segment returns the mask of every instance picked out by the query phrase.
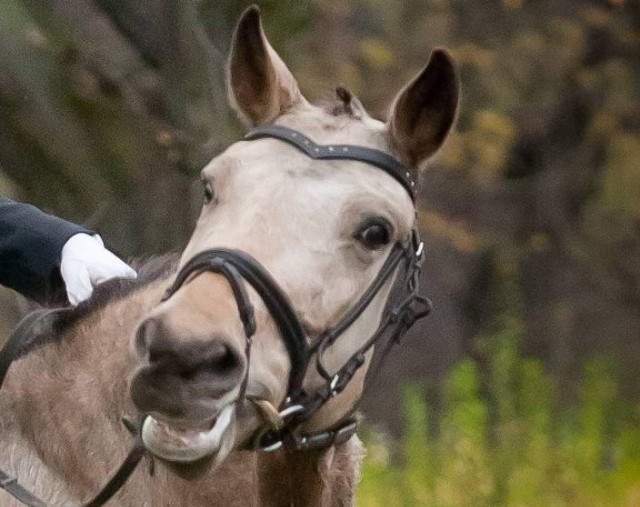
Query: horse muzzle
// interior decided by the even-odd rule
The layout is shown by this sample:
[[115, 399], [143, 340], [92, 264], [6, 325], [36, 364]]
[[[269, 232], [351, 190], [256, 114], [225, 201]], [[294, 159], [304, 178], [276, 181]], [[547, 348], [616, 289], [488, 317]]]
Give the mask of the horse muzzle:
[[136, 349], [142, 361], [131, 380], [130, 389], [131, 398], [138, 411], [147, 416], [143, 425], [142, 436], [146, 447], [159, 457], [176, 462], [190, 462], [202, 458], [219, 450], [231, 429], [235, 414], [235, 406], [247, 366], [244, 354], [233, 340], [217, 334], [206, 337], [200, 336], [189, 339], [172, 327], [168, 320], [152, 316], [140, 325], [136, 339]]

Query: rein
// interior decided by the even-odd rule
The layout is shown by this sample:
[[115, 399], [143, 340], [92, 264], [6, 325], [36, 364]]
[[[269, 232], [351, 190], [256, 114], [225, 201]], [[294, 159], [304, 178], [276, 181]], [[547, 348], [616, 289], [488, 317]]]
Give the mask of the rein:
[[[232, 289], [246, 337], [247, 370], [241, 386], [241, 399], [244, 398], [248, 378], [251, 343], [256, 330], [254, 310], [245, 286], [245, 281], [253, 288], [264, 303], [275, 323], [287, 349], [291, 366], [286, 399], [278, 410], [265, 400], [249, 400], [271, 418], [254, 435], [251, 448], [270, 452], [281, 448], [298, 451], [323, 448], [344, 442], [356, 433], [357, 422], [354, 416], [358, 403], [332, 427], [323, 431], [304, 433], [300, 428], [333, 397], [342, 392], [365, 362], [367, 353], [386, 336], [388, 342], [379, 359], [381, 364], [391, 347], [398, 342], [417, 320], [427, 315], [431, 309], [431, 302], [419, 293], [419, 278], [424, 254], [418, 231], [415, 226], [409, 238], [393, 245], [387, 258], [375, 279], [335, 326], [323, 331], [309, 344], [302, 324], [289, 298], [265, 267], [247, 253], [239, 250], [216, 248], [199, 253], [185, 264], [163, 296], [165, 302], [194, 277], [205, 272], [213, 272], [224, 276]], [[356, 145], [319, 145], [299, 132], [282, 126], [268, 125], [252, 129], [244, 138], [248, 141], [266, 138], [274, 138], [290, 144], [314, 160], [352, 160], [366, 163], [384, 171], [400, 183], [415, 203], [415, 184], [409, 171], [393, 157], [381, 151]], [[402, 266], [405, 270], [399, 286], [401, 294], [399, 302], [387, 305], [378, 328], [360, 348], [333, 374], [328, 373], [323, 361], [325, 351], [339, 339], [362, 314], [380, 291]], [[109, 481], [85, 507], [103, 506], [126, 482], [146, 452], [140, 434], [144, 415], [137, 424], [122, 420], [136, 438], [130, 452]], [[31, 350], [20, 343], [40, 320], [55, 317], [65, 308], [27, 317], [20, 323], [0, 353], [0, 388], [10, 363]], [[0, 486], [28, 507], [46, 507], [45, 503], [30, 493], [14, 479], [0, 469]], [[312, 365], [325, 381], [319, 388], [310, 391], [303, 389], [303, 379]]]

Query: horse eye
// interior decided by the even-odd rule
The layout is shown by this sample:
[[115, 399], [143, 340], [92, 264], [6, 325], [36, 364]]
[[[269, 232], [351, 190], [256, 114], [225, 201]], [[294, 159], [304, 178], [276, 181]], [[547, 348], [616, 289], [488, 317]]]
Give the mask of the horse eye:
[[380, 249], [387, 245], [391, 241], [392, 229], [390, 224], [386, 220], [380, 219], [366, 222], [364, 226], [362, 226], [356, 234], [355, 237], [365, 248], [372, 250]]
[[213, 188], [210, 182], [208, 181], [203, 181], [203, 186], [204, 186], [203, 190], [204, 196], [204, 204], [208, 204], [212, 202], [214, 198], [214, 193]]

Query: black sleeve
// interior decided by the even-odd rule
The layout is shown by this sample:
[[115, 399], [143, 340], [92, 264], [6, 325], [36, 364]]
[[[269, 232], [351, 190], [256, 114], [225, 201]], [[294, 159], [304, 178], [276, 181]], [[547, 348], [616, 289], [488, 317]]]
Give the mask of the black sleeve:
[[24, 295], [41, 303], [61, 303], [66, 301], [66, 295], [59, 268], [62, 248], [70, 237], [79, 233], [92, 233], [82, 227], [45, 213], [31, 205], [19, 203], [0, 196], [0, 283], [17, 291]]

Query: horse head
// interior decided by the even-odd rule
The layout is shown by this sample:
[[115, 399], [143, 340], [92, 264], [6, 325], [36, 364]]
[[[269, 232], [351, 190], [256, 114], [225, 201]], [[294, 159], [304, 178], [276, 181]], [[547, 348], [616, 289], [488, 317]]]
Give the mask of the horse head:
[[[241, 119], [258, 133], [232, 145], [201, 171], [204, 203], [195, 230], [181, 257], [177, 287], [141, 321], [133, 343], [139, 359], [130, 386], [132, 401], [146, 417], [142, 437], [148, 449], [167, 461], [189, 463], [207, 458], [219, 465], [232, 450], [250, 447], [273, 412], [270, 407], [290, 407], [292, 374], [301, 377], [296, 396], [320, 389], [353, 355], [358, 353], [379, 327], [397, 268], [385, 278], [355, 320], [336, 338], [322, 343], [322, 368], [311, 368], [319, 351], [317, 340], [339, 324], [378, 278], [397, 246], [411, 243], [416, 217], [410, 184], [418, 177], [417, 168], [440, 147], [454, 122], [458, 93], [457, 78], [450, 58], [442, 49], [434, 52], [425, 68], [395, 98], [386, 124], [371, 117], [351, 93], [340, 87], [335, 103], [314, 105], [303, 96], [293, 75], [266, 39], [256, 7], [245, 11], [235, 30], [228, 66], [229, 100]], [[367, 348], [360, 368], [353, 371], [349, 382], [302, 421], [297, 431], [311, 432], [334, 427], [358, 403], [373, 349]], [[300, 329], [303, 351], [297, 358], [283, 336], [282, 318], [268, 299], [281, 297]], [[388, 170], [380, 170], [361, 158], [331, 156], [332, 150], [358, 148], [407, 174], [396, 176]], [[268, 278], [266, 294], [260, 292], [256, 278]], [[314, 158], [313, 150], [328, 153], [326, 158]], [[201, 259], [206, 268], [194, 268], [194, 259]], [[300, 136], [294, 143], [282, 137], [287, 135]]]

